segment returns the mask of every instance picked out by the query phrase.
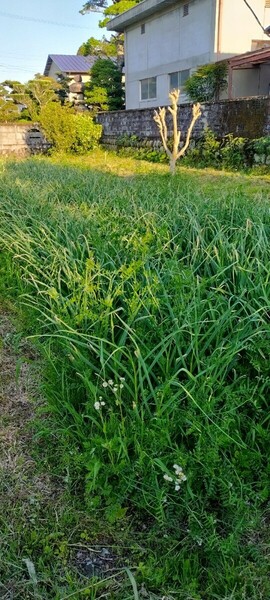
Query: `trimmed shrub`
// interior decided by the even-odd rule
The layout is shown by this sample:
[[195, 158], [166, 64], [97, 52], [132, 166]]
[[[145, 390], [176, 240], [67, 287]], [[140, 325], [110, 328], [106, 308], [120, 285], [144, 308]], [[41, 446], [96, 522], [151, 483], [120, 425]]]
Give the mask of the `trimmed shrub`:
[[51, 103], [41, 110], [39, 118], [40, 123], [48, 141], [52, 144], [53, 148], [59, 152], [74, 153], [84, 154], [93, 148], [98, 142], [101, 136], [102, 126], [94, 124], [93, 120], [90, 115], [76, 114], [74, 111], [61, 106], [55, 103]]

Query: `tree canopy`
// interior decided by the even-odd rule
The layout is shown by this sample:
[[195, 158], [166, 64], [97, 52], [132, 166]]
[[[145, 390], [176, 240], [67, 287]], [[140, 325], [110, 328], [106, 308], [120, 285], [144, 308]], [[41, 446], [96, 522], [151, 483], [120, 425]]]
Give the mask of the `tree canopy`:
[[98, 58], [91, 70], [91, 78], [90, 82], [85, 84], [85, 99], [88, 104], [95, 108], [105, 110], [104, 104], [110, 110], [119, 110], [124, 108], [123, 90], [122, 81], [122, 75], [116, 64], [112, 60], [106, 59]]
[[88, 56], [89, 55], [94, 56], [98, 56], [101, 58], [112, 58], [117, 56], [117, 46], [115, 42], [116, 40], [116, 36], [111, 36], [111, 40], [107, 40], [104, 35], [101, 40], [91, 37], [85, 42], [80, 46], [77, 52], [78, 55]]
[[56, 82], [54, 79], [37, 74], [33, 80], [30, 80], [24, 84], [16, 81], [6, 80], [2, 85], [9, 90], [8, 101], [17, 106], [17, 113], [18, 111], [18, 105], [24, 107], [22, 111], [21, 116], [28, 118], [31, 120], [36, 120], [42, 107], [52, 102], [56, 102], [61, 100], [61, 92], [62, 88], [61, 83]]

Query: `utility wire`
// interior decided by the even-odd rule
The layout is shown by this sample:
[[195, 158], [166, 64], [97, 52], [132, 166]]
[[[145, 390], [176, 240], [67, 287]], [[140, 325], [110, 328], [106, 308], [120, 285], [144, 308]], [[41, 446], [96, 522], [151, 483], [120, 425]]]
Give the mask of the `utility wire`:
[[27, 17], [20, 15], [8, 13], [1, 11], [0, 12], [0, 16], [13, 19], [32, 22], [37, 23], [55, 25], [53, 26], [72, 28], [86, 30], [84, 29], [89, 29], [89, 27], [79, 26], [71, 24], [56, 22], [58, 21], [52, 21], [50, 20]]
[[266, 30], [259, 19], [255, 12], [248, 2], [247, 0], [243, 0], [246, 5], [249, 9], [253, 15], [260, 27], [265, 34], [268, 35], [267, 31]]

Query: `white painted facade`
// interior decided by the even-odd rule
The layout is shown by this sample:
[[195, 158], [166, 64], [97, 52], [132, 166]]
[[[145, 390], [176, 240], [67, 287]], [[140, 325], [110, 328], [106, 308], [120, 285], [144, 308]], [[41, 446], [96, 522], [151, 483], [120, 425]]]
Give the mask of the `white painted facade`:
[[[126, 108], [131, 109], [153, 107], [167, 104], [171, 80], [170, 74], [189, 70], [190, 74], [201, 65], [217, 61], [252, 50], [254, 46], [253, 40], [269, 40], [245, 4], [243, 0], [144, 0], [133, 8], [110, 21], [107, 27], [112, 31], [125, 32], [125, 68], [126, 90]], [[267, 8], [268, 0], [248, 0], [264, 27], [270, 26], [270, 8]], [[182, 95], [181, 102], [188, 101], [187, 97]], [[147, 94], [152, 97], [145, 98]], [[252, 87], [256, 88], [256, 82]], [[264, 86], [268, 89], [268, 84]]]

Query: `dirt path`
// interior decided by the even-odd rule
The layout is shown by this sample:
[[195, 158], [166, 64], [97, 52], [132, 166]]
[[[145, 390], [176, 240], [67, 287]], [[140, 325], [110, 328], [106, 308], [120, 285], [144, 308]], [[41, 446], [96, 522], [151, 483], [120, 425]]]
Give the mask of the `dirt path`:
[[[38, 387], [38, 356], [27, 342], [23, 341], [18, 335], [12, 322], [12, 317], [5, 309], [1, 308], [0, 313], [0, 505], [1, 509], [0, 516], [1, 533], [0, 550], [0, 598], [8, 600], [22, 596], [20, 590], [22, 581], [34, 584], [36, 576], [34, 567], [27, 555], [23, 542], [27, 528], [33, 526], [42, 505], [46, 504], [55, 496], [56, 490], [54, 485], [47, 474], [40, 475], [37, 471], [35, 462], [32, 457], [30, 450], [32, 438], [31, 426], [34, 416], [34, 403], [40, 402]], [[22, 597], [26, 598], [37, 597], [30, 592]], [[10, 564], [14, 559], [14, 554], [18, 555], [16, 564]], [[21, 549], [23, 556], [18, 556]]]
[[[92, 576], [97, 575], [106, 580], [108, 575], [113, 588], [119, 590], [117, 579], [119, 564], [113, 550], [98, 539], [100, 535], [92, 518], [82, 511], [80, 502], [65, 483], [60, 471], [53, 470], [47, 457], [48, 441], [36, 440], [33, 435], [39, 406], [43, 407], [44, 402], [40, 395], [40, 359], [34, 348], [18, 334], [13, 323], [12, 313], [0, 306], [0, 600], [65, 600], [71, 596], [73, 600], [79, 600], [81, 595], [77, 590], [84, 589]], [[42, 418], [45, 424], [50, 416], [47, 412]], [[110, 580], [115, 571], [116, 582]], [[91, 600], [98, 596], [89, 592]], [[119, 599], [124, 597], [119, 592]]]

